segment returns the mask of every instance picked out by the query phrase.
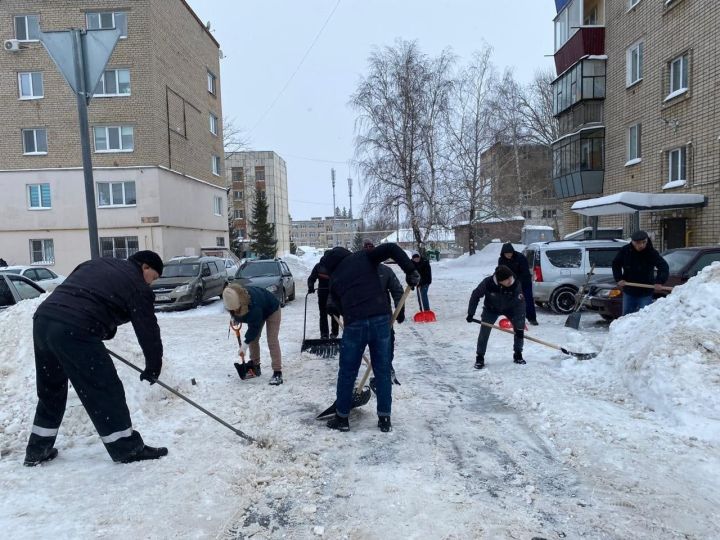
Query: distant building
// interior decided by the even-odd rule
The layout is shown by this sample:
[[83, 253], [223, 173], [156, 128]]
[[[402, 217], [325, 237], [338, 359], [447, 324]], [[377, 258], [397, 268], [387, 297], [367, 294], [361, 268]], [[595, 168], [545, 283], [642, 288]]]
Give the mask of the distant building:
[[303, 245], [318, 248], [329, 248], [337, 246], [345, 247], [352, 250], [356, 234], [363, 229], [363, 219], [331, 217], [313, 217], [309, 220], [292, 220], [291, 233], [293, 242], [297, 245]]
[[[438, 227], [433, 227], [430, 232], [424, 246], [426, 250], [438, 250], [442, 252], [456, 248], [456, 237], [455, 232], [451, 229], [446, 229]], [[389, 242], [396, 243], [406, 250], [413, 250], [417, 249], [417, 244], [415, 241], [413, 230], [409, 228], [405, 228], [393, 232], [382, 239], [379, 243], [387, 243]]]
[[[491, 218], [481, 221], [476, 221], [472, 226], [474, 231], [475, 245], [475, 249], [480, 249], [495, 239], [499, 239], [506, 242], [520, 243], [522, 238], [522, 231], [525, 224], [525, 219], [521, 216], [503, 218]], [[470, 225], [467, 221], [454, 226], [455, 236], [458, 246], [462, 247], [464, 251], [468, 251], [469, 241]]]
[[43, 264], [65, 274], [90, 256], [84, 182], [75, 96], [39, 41], [37, 32], [78, 28], [100, 29], [118, 27], [124, 31], [95, 90], [88, 110], [95, 186], [95, 200], [101, 256], [124, 258], [140, 249], [153, 249], [166, 259], [176, 255], [198, 254], [201, 247], [227, 244], [226, 194], [223, 173], [222, 114], [220, 94], [219, 44], [183, 0], [135, 0], [131, 1], [59, 0], [48, 2], [9, 0], [0, 3], [0, 40], [16, 40], [17, 50], [0, 51], [0, 152], [0, 255], [11, 264]]
[[276, 248], [279, 256], [290, 252], [290, 221], [288, 203], [287, 170], [285, 161], [274, 151], [244, 151], [230, 153], [226, 157], [226, 172], [229, 190], [230, 211], [230, 219], [234, 233], [232, 241], [237, 243], [243, 250], [249, 250], [251, 226], [256, 190], [261, 190], [265, 192], [268, 209], [268, 222], [274, 223], [277, 242]]

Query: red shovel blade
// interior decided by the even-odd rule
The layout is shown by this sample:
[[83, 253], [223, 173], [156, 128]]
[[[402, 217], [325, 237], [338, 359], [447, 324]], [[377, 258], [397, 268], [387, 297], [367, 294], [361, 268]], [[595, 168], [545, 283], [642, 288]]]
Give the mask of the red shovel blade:
[[436, 322], [436, 316], [432, 310], [427, 310], [416, 313], [414, 316], [414, 321], [417, 323], [421, 323]]
[[[514, 329], [513, 325], [511, 321], [505, 317], [504, 317], [499, 320], [499, 326], [504, 329], [508, 330], [512, 330]], [[524, 328], [524, 330], [528, 331], [528, 328], [527, 323]]]

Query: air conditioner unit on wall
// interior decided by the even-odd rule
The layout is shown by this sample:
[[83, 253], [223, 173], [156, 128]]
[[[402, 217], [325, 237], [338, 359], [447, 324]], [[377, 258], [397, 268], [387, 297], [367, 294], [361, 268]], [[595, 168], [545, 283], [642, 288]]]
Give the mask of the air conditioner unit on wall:
[[4, 48], [6, 51], [15, 52], [19, 51], [21, 48], [21, 43], [19, 40], [15, 39], [9, 39], [4, 41]]

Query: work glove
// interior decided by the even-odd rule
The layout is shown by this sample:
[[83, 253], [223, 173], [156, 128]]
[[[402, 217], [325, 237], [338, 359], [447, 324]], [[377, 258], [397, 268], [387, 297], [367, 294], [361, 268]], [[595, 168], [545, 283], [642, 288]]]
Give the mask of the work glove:
[[404, 322], [405, 318], [405, 312], [404, 307], [398, 314], [396, 321], [398, 324], [402, 324]]
[[468, 314], [466, 318], [466, 321], [469, 323], [475, 322], [473, 320], [473, 315]]
[[406, 274], [406, 282], [413, 290], [420, 282], [421, 277], [419, 273], [416, 269], [411, 272]]
[[308, 286], [308, 294], [312, 294], [315, 293], [315, 288], [314, 284]]
[[151, 386], [156, 383], [160, 375], [161, 371], [162, 364], [161, 362], [156, 366], [148, 366], [147, 363], [145, 369], [140, 375], [140, 380], [142, 381], [147, 380]]
[[246, 342], [242, 341], [239, 348], [238, 355], [243, 359], [248, 348], [248, 344]]

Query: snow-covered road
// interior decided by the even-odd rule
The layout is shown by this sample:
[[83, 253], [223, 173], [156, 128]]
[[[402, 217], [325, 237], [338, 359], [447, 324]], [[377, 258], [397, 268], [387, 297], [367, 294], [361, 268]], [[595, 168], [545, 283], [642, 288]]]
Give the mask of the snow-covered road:
[[[264, 373], [260, 379], [240, 381], [232, 366], [237, 346], [227, 335], [227, 319], [218, 300], [197, 310], [159, 315], [166, 352], [162, 380], [265, 444], [263, 448], [249, 444], [161, 388], [138, 382], [135, 372], [119, 364], [134, 423], [149, 444], [169, 446], [170, 456], [154, 462], [115, 466], [109, 458], [73, 392], [58, 440], [59, 457], [48, 465], [29, 470], [20, 464], [35, 405], [30, 321], [37, 302], [27, 301], [0, 315], [0, 487], [0, 528], [11, 538], [419, 538], [595, 538], [717, 538], [720, 534], [717, 508], [720, 501], [720, 347], [713, 315], [687, 327], [680, 307], [710, 300], [720, 306], [720, 264], [707, 271], [706, 288], [677, 305], [655, 305], [632, 321], [608, 325], [592, 315], [584, 315], [580, 332], [563, 327], [565, 318], [542, 311], [530, 334], [575, 350], [604, 350], [597, 358], [583, 363], [536, 344], [525, 343], [526, 367], [512, 364], [512, 336], [492, 333], [485, 371], [472, 369], [478, 326], [464, 321], [469, 293], [498, 258], [491, 250], [472, 260], [435, 264], [430, 297], [439, 322], [421, 325], [409, 321], [397, 327], [396, 370], [402, 385], [393, 387], [393, 432], [385, 435], [377, 430], [374, 402], [352, 412], [350, 433], [331, 432], [314, 416], [333, 402], [336, 362], [300, 353], [305, 278], [311, 261], [293, 260], [299, 298], [284, 309], [281, 331], [285, 384], [276, 388], [267, 385], [269, 362], [263, 341]], [[142, 355], [130, 327], [123, 327], [108, 347], [142, 366]], [[316, 297], [310, 296], [308, 337], [315, 337]], [[685, 340], [665, 343], [661, 328]], [[643, 344], [648, 363], [634, 357]], [[411, 296], [409, 316], [418, 308]]]

